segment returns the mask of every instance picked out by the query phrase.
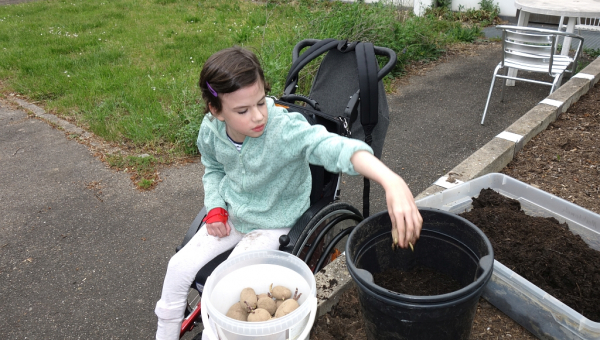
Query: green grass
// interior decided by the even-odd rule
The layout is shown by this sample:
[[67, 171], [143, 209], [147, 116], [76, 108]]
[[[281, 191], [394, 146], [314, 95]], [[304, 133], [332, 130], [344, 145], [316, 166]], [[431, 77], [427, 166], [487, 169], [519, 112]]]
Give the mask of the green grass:
[[414, 17], [388, 5], [307, 0], [254, 2], [238, 0], [132, 0], [110, 1], [73, 0], [67, 1], [47, 0], [16, 5], [0, 6], [0, 81], [2, 93], [16, 92], [40, 103], [49, 111], [61, 116], [70, 116], [79, 124], [108, 141], [120, 143], [156, 155], [182, 156], [196, 154], [195, 140], [203, 115], [203, 105], [200, 101], [196, 83], [204, 60], [214, 52], [233, 45], [245, 46], [253, 50], [260, 58], [274, 95], [280, 95], [291, 60], [292, 47], [304, 38], [338, 38], [367, 41], [394, 49], [398, 54], [398, 65], [390, 77], [401, 75], [404, 66], [413, 61], [436, 59], [447, 45], [459, 41], [473, 41], [479, 34], [478, 28], [465, 27], [459, 22], [428, 17]]

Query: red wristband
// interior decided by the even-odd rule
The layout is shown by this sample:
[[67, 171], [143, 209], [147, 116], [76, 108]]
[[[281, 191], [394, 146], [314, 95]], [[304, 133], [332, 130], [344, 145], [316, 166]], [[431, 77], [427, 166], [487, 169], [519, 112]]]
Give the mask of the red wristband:
[[225, 209], [221, 208], [213, 208], [202, 221], [208, 224], [209, 224], [217, 222], [221, 222], [224, 224], [227, 222], [228, 218], [228, 213]]

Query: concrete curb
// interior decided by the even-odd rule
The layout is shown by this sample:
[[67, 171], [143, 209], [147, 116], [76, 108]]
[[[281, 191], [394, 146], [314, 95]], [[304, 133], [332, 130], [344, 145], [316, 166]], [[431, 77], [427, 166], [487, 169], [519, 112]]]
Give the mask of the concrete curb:
[[[434, 184], [416, 196], [417, 200], [458, 184], [492, 172], [497, 172], [503, 169], [513, 158], [516, 153], [528, 142], [539, 133], [547, 128], [549, 124], [556, 120], [559, 114], [564, 112], [600, 80], [600, 58], [598, 58], [564, 84], [557, 90], [529, 111], [505, 130], [450, 171]], [[458, 180], [451, 183], [441, 179], [451, 177]]]
[[[513, 159], [515, 154], [528, 142], [538, 134], [547, 128], [549, 124], [556, 120], [559, 114], [564, 112], [583, 95], [589, 91], [600, 79], [600, 58], [599, 57], [558, 89], [515, 122], [433, 184], [415, 197], [416, 200], [429, 196], [461, 183], [471, 180], [489, 173], [501, 171]], [[347, 269], [345, 257], [341, 256], [315, 275], [317, 283], [318, 316], [326, 314], [339, 300], [341, 294], [352, 286], [353, 281]]]
[[87, 131], [64, 119], [58, 117], [52, 114], [47, 113], [43, 108], [12, 95], [0, 99], [15, 104], [19, 107], [31, 113], [33, 116], [46, 122], [53, 127], [63, 131], [69, 138], [76, 138], [79, 142], [84, 144], [94, 150], [103, 150], [108, 153], [122, 153], [122, 149], [113, 145], [110, 143], [98, 138], [91, 132]]
[[31, 112], [35, 116], [47, 122], [51, 125], [63, 130], [70, 134], [75, 134], [83, 136], [89, 134], [86, 131], [69, 122], [54, 115], [46, 113], [44, 109], [34, 104], [29, 103], [19, 98], [13, 96], [9, 96], [5, 98], [9, 101], [14, 103]]

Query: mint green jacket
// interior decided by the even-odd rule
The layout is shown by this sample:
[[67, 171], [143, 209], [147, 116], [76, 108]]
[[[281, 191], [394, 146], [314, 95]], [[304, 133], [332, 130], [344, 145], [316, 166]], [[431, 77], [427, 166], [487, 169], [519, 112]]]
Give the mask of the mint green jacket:
[[240, 232], [247, 233], [255, 229], [264, 229], [292, 227], [296, 221], [309, 206], [311, 183], [309, 164], [323, 165], [330, 172], [342, 172], [352, 175], [357, 175], [350, 161], [351, 156], [357, 151], [364, 150], [373, 153], [372, 149], [364, 142], [330, 133], [322, 126], [311, 126], [300, 113], [289, 113], [285, 109], [275, 106], [272, 98], [267, 98], [268, 121], [263, 134], [259, 138], [246, 137], [240, 152], [228, 139], [224, 123], [214, 118], [210, 113], [205, 116], [200, 129], [197, 144], [205, 170], [203, 181], [205, 195], [204, 204], [208, 211], [217, 207], [227, 209], [232, 224]]

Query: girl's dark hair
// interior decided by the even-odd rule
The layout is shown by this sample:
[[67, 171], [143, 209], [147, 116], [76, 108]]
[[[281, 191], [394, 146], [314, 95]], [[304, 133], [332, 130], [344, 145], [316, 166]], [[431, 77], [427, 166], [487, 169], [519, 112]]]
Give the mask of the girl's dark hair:
[[[257, 57], [253, 52], [239, 47], [232, 47], [217, 52], [208, 58], [204, 65], [200, 75], [199, 86], [201, 90], [202, 97], [206, 105], [205, 112], [209, 112], [209, 104], [218, 112], [212, 112], [214, 115], [222, 110], [221, 97], [222, 94], [233, 92], [241, 88], [254, 84], [259, 80], [263, 83], [266, 93], [270, 92], [270, 86], [265, 82], [264, 74]], [[216, 92], [216, 97], [212, 91]]]

